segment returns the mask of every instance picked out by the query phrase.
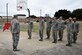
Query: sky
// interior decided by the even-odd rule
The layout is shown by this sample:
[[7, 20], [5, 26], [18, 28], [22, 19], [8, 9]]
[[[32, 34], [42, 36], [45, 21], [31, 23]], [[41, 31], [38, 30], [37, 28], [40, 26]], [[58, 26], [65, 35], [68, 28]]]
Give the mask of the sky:
[[[46, 16], [45, 15], [45, 14], [49, 14], [52, 18], [54, 16], [55, 12], [61, 9], [66, 9], [72, 11], [75, 9], [82, 8], [82, 0], [27, 0], [27, 8], [29, 8], [31, 13], [31, 15], [33, 15], [40, 16], [40, 9], [41, 11], [41, 16]], [[6, 16], [6, 3], [8, 3], [9, 7], [8, 5], [9, 9], [7, 10], [9, 10], [8, 14], [10, 15], [8, 16], [14, 16], [12, 15], [17, 14], [16, 6], [17, 4], [17, 0], [0, 0], [0, 16]], [[26, 11], [21, 11], [21, 13], [26, 14], [28, 17], [28, 12]]]

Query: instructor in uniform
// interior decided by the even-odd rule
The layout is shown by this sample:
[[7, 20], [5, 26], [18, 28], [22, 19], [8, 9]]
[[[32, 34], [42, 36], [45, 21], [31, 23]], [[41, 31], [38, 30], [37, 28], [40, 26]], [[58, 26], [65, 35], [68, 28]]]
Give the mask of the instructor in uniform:
[[44, 27], [44, 20], [45, 19], [41, 18], [39, 20], [39, 32], [40, 40], [38, 41], [43, 41], [43, 37]]
[[71, 17], [70, 17], [67, 22], [67, 38], [68, 44], [67, 42], [66, 46], [72, 46], [72, 42], [73, 34], [73, 21]]
[[31, 39], [33, 26], [33, 23], [31, 18], [29, 18], [28, 21], [28, 37], [29, 35], [28, 39]]
[[62, 20], [62, 16], [61, 15], [57, 21], [58, 21], [58, 31], [59, 37], [58, 41], [62, 41], [63, 37], [63, 35], [65, 27], [64, 20]]
[[73, 43], [76, 43], [77, 39], [77, 36], [79, 32], [79, 23], [77, 22], [75, 16], [73, 19], [74, 23], [73, 24]]
[[17, 47], [18, 45], [20, 32], [20, 26], [17, 16], [14, 16], [14, 17], [11, 22], [10, 29], [11, 33], [12, 33], [13, 45], [13, 51], [18, 51]]
[[47, 38], [45, 39], [49, 39], [50, 37], [50, 33], [52, 25], [52, 21], [51, 18], [48, 18], [46, 22], [46, 30]]
[[53, 42], [51, 43], [57, 43], [57, 37], [58, 27], [58, 23], [56, 19], [56, 17], [54, 17], [52, 23], [52, 32]]

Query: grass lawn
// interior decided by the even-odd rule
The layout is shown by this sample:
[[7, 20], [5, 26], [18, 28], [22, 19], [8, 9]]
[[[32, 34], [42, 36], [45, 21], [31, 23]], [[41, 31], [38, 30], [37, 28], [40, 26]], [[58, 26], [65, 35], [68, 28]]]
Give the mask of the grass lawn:
[[[32, 23], [34, 24], [33, 28], [33, 32], [38, 33], [38, 23], [36, 22]], [[27, 25], [29, 24], [23, 23], [21, 25], [21, 31], [22, 31], [26, 32], [27, 30]], [[80, 27], [79, 36], [82, 37], [82, 21], [79, 21]], [[44, 31], [45, 31], [45, 30], [44, 29]]]
[[79, 21], [80, 25], [79, 36], [80, 37], [82, 37], [82, 21]]
[[[28, 24], [27, 23], [23, 24], [25, 23], [21, 24], [21, 31], [25, 31], [26, 33], [28, 26], [27, 28]], [[34, 22], [33, 25], [33, 32], [38, 32], [38, 23]]]

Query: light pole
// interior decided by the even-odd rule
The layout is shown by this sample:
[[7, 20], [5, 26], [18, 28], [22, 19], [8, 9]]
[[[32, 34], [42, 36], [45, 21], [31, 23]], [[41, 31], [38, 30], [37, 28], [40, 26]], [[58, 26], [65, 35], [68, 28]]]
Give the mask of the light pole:
[[6, 3], [6, 11], [7, 21], [8, 23], [8, 3]]
[[40, 8], [40, 18], [42, 14], [42, 10]]

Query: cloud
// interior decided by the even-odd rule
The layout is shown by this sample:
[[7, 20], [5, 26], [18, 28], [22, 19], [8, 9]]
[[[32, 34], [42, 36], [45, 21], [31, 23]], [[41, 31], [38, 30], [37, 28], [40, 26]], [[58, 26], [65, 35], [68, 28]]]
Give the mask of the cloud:
[[[82, 1], [82, 0], [28, 0], [28, 2], [27, 6], [30, 10], [31, 11], [31, 15], [41, 16], [40, 15], [40, 10], [42, 10], [42, 15], [43, 17], [46, 13], [49, 14], [51, 15], [49, 16], [53, 16], [55, 12], [59, 10], [60, 9], [67, 9], [72, 11], [73, 9], [82, 8], [82, 3], [81, 5]], [[16, 0], [0, 0], [0, 8], [1, 6], [0, 11], [0, 15], [6, 15], [6, 3], [9, 3], [9, 15], [13, 15], [16, 14], [17, 10], [16, 12]], [[23, 12], [22, 11], [22, 13], [23, 13]], [[27, 13], [27, 12], [26, 11], [26, 13]]]

